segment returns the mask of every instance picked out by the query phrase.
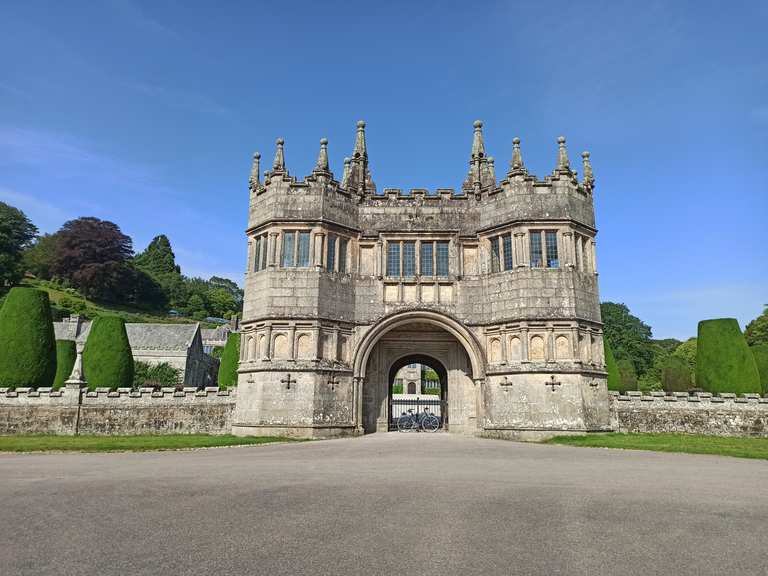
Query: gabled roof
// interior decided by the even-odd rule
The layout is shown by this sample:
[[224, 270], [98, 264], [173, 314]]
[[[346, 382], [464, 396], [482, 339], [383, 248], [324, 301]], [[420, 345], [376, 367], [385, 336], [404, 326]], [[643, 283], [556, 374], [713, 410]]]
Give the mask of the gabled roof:
[[138, 324], [126, 324], [126, 330], [132, 350], [186, 350], [190, 347], [199, 328], [199, 324], [159, 324], [142, 323]]

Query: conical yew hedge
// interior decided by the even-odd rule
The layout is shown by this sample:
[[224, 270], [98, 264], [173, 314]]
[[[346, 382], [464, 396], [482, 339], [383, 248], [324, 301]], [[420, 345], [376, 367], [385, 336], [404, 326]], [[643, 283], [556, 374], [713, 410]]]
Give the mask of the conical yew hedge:
[[134, 362], [123, 319], [115, 316], [100, 316], [93, 321], [83, 352], [83, 369], [88, 388], [92, 390], [98, 387], [107, 387], [114, 389], [121, 387], [131, 387], [133, 383], [134, 371]]
[[71, 340], [56, 340], [56, 372], [53, 387], [57, 389], [62, 387], [71, 374], [76, 358], [76, 343]]
[[221, 389], [225, 389], [237, 385], [237, 373], [239, 360], [240, 346], [240, 333], [230, 333], [222, 353], [218, 374], [218, 384]]
[[35, 388], [52, 386], [56, 370], [56, 355], [55, 340], [48, 293], [36, 289], [16, 287], [10, 290], [0, 311], [0, 387], [30, 387]]
[[713, 393], [760, 393], [761, 389], [759, 373], [753, 355], [748, 346], [736, 319], [730, 318], [723, 318], [701, 321], [698, 326], [696, 377], [696, 385], [706, 391]]

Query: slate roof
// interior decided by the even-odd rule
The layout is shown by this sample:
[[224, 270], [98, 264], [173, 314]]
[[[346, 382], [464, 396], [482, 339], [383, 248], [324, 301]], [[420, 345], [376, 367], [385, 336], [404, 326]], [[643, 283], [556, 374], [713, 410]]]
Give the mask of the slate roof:
[[139, 324], [126, 324], [126, 329], [132, 350], [186, 350], [190, 347], [199, 328], [199, 324], [160, 324], [143, 323]]
[[[199, 328], [199, 324], [166, 324], [144, 323], [126, 323], [126, 330], [132, 350], [164, 350], [185, 351], [190, 347]], [[84, 343], [89, 333], [91, 322], [82, 322], [79, 326], [79, 331], [75, 322], [54, 322], [54, 332], [57, 340], [75, 340]]]

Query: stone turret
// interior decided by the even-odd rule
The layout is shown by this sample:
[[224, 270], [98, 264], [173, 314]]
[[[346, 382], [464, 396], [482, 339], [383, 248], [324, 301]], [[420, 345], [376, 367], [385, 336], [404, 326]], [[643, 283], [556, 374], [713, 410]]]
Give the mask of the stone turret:
[[357, 122], [357, 129], [355, 143], [353, 153], [350, 161], [349, 174], [345, 181], [344, 186], [351, 191], [355, 191], [361, 196], [367, 194], [376, 194], [376, 188], [370, 173], [368, 161], [368, 157], [365, 134], [365, 122], [361, 120]]
[[467, 177], [462, 186], [462, 190], [466, 193], [473, 193], [478, 196], [483, 189], [496, 186], [495, 177], [492, 173], [492, 164], [486, 156], [485, 148], [482, 130], [483, 124], [481, 120], [475, 120], [474, 127], [473, 140], [469, 164], [470, 168]]

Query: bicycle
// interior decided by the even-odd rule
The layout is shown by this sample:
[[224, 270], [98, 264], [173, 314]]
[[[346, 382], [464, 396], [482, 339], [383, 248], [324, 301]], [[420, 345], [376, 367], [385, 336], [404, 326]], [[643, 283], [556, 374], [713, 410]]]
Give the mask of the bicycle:
[[418, 431], [422, 430], [428, 432], [436, 432], [440, 425], [440, 421], [436, 416], [430, 413], [425, 406], [423, 414], [415, 415], [413, 409], [409, 409], [398, 418], [397, 425], [398, 432], [414, 431]]

